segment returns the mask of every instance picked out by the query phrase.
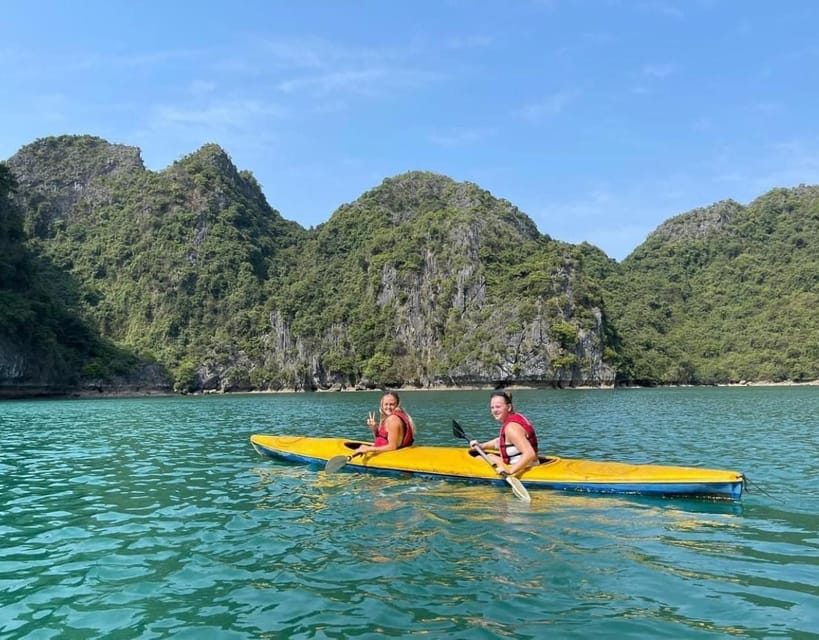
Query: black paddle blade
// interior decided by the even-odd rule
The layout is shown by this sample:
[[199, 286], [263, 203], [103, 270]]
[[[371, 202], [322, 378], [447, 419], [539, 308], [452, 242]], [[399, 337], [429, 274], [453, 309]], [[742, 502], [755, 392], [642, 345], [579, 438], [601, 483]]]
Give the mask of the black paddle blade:
[[459, 438], [468, 439], [464, 431], [458, 422], [453, 419], [452, 422], [452, 432], [455, 437]]

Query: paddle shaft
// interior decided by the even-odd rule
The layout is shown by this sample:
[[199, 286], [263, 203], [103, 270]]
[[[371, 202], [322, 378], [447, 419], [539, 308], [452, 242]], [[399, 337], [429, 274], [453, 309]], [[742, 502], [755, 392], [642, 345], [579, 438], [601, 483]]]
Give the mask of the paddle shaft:
[[[516, 497], [526, 502], [530, 502], [531, 498], [528, 492], [519, 479], [514, 476], [509, 474], [504, 470], [499, 468], [498, 464], [477, 444], [474, 448], [477, 452], [497, 473], [503, 477], [506, 482], [511, 488]], [[453, 434], [470, 442], [474, 439], [466, 433], [457, 421], [453, 420]]]
[[500, 474], [502, 472], [499, 468], [497, 463], [489, 457], [489, 456], [480, 446], [476, 445], [474, 448], [481, 457], [486, 461], [494, 468], [496, 472]]
[[340, 469], [348, 463], [355, 457], [363, 455], [364, 452], [357, 452], [347, 456], [340, 455], [332, 457], [328, 460], [325, 466], [325, 471], [332, 473]]

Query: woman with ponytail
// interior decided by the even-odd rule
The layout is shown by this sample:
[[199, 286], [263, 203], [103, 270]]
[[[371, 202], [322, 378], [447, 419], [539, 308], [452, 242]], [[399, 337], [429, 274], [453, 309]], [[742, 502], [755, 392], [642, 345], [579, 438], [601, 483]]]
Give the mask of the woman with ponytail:
[[390, 451], [410, 446], [414, 443], [415, 426], [411, 416], [402, 409], [399, 397], [397, 393], [390, 391], [383, 394], [380, 403], [380, 420], [376, 422], [376, 417], [373, 411], [369, 413], [367, 423], [373, 434], [374, 441], [373, 445], [360, 445], [356, 451], [361, 452], [375, 452]]

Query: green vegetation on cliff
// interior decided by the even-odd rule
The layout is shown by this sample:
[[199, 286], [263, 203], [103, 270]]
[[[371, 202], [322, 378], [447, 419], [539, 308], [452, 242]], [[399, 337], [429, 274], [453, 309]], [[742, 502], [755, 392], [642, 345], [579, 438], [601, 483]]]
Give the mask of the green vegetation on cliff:
[[145, 170], [138, 150], [85, 135], [38, 139], [13, 156], [0, 175], [0, 384], [61, 379], [68, 384], [119, 380], [141, 360], [168, 372], [176, 390], [296, 388], [484, 383], [573, 385], [621, 383], [660, 384], [819, 379], [819, 322], [816, 317], [819, 262], [811, 249], [819, 240], [819, 199], [816, 186], [774, 190], [746, 207], [729, 200], [669, 219], [620, 265], [589, 244], [570, 245], [541, 234], [524, 212], [475, 185], [427, 172], [411, 172], [391, 178], [334, 212], [328, 221], [309, 231], [285, 219], [268, 204], [252, 174], [236, 169], [223, 149], [210, 143], [158, 173]]
[[79, 288], [71, 276], [56, 267], [47, 259], [33, 252], [25, 245], [24, 218], [10, 197], [17, 188], [16, 181], [6, 164], [0, 164], [0, 380], [13, 381], [13, 386], [42, 392], [80, 386], [84, 382], [125, 374], [136, 366], [137, 360], [126, 352], [101, 339], [79, 313]]
[[[237, 349], [245, 348], [250, 328], [262, 319], [259, 312], [265, 282], [284, 267], [277, 260], [278, 251], [292, 244], [302, 228], [283, 219], [267, 205], [256, 181], [248, 174], [239, 174], [219, 147], [209, 144], [158, 175], [145, 170], [137, 154], [95, 138], [69, 136], [38, 141], [23, 150], [11, 161], [28, 186], [20, 201], [32, 217], [28, 228], [40, 231], [32, 242], [39, 252], [82, 283], [84, 313], [103, 334], [149, 358], [175, 369], [190, 360], [219, 359]], [[61, 186], [70, 183], [74, 175], [73, 200], [61, 196]], [[85, 160], [64, 164], [60, 160], [66, 156]], [[58, 194], [51, 201], [42, 194]]]
[[819, 307], [819, 255], [812, 249], [819, 245], [819, 187], [802, 187], [774, 190], [744, 207], [730, 200], [687, 213], [666, 222], [623, 262], [620, 275], [612, 280], [607, 307], [622, 337], [631, 368], [623, 374], [641, 383], [707, 384], [746, 381], [802, 381], [819, 379], [819, 318], [814, 311]]
[[[292, 334], [314, 347], [330, 378], [350, 377], [391, 384], [406, 383], [527, 380], [554, 383], [596, 373], [577, 353], [578, 335], [590, 335], [593, 342], [600, 341], [599, 316], [594, 312], [602, 302], [593, 285], [576, 268], [570, 247], [540, 234], [530, 219], [511, 205], [472, 185], [427, 172], [412, 172], [394, 177], [335, 212], [328, 222], [318, 227], [303, 246], [295, 271], [300, 275], [271, 296], [271, 305], [291, 323]], [[553, 340], [551, 326], [570, 325], [575, 340]], [[597, 369], [603, 367], [597, 350]]]

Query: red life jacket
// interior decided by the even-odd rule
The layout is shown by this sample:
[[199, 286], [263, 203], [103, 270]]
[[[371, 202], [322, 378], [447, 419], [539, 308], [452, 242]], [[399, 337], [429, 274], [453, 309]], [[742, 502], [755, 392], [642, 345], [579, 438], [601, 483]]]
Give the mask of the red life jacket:
[[499, 449], [502, 459], [505, 464], [513, 464], [522, 454], [512, 442], [506, 440], [505, 431], [508, 424], [514, 422], [522, 426], [525, 430], [527, 439], [537, 456], [538, 450], [538, 443], [534, 428], [530, 422], [521, 414], [515, 413], [507, 416], [500, 429], [499, 438]]
[[[403, 412], [399, 410], [395, 410], [391, 415], [395, 415], [401, 420], [403, 427], [403, 434], [397, 448], [404, 448], [412, 445], [414, 441], [414, 437], [413, 430], [410, 425], [409, 417]], [[374, 442], [374, 446], [382, 446], [389, 443], [388, 435], [388, 431], [386, 427], [386, 419], [379, 424]]]

